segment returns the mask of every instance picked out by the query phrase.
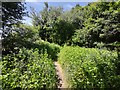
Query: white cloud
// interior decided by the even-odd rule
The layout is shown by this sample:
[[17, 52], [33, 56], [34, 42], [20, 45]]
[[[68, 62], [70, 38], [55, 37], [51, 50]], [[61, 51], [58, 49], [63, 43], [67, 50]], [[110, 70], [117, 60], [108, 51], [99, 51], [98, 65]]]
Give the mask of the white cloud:
[[32, 21], [31, 18], [27, 17], [24, 17], [25, 20], [21, 21], [24, 23], [30, 25], [32, 25]]
[[25, 0], [25, 2], [40, 2], [40, 0]]
[[65, 4], [65, 7], [70, 9], [75, 6], [71, 4], [67, 4], [66, 6]]

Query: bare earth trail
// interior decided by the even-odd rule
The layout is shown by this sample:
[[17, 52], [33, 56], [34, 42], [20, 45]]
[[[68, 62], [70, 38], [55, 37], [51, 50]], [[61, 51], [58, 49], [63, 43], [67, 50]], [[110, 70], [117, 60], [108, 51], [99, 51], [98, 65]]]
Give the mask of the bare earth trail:
[[64, 87], [64, 89], [67, 88], [67, 84], [65, 78], [65, 76], [62, 69], [60, 63], [59, 65], [58, 61], [55, 61], [54, 63], [57, 75], [58, 75], [59, 83], [58, 88], [62, 90]]

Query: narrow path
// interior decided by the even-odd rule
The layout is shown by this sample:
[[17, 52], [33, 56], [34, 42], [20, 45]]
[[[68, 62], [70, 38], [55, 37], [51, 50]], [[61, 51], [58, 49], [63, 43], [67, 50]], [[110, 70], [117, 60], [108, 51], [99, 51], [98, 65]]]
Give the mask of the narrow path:
[[58, 75], [58, 81], [59, 79], [58, 88], [60, 89], [67, 88], [67, 84], [65, 78], [63, 71], [60, 65], [56, 60], [54, 63], [57, 75]]

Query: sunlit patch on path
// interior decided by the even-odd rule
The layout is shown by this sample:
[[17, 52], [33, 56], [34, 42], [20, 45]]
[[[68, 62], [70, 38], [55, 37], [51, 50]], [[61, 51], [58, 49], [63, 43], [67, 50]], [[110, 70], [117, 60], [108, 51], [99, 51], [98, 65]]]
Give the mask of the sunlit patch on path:
[[57, 75], [58, 75], [58, 81], [59, 79], [58, 85], [59, 90], [60, 89], [67, 88], [67, 84], [65, 78], [63, 71], [60, 65], [56, 60], [54, 63]]

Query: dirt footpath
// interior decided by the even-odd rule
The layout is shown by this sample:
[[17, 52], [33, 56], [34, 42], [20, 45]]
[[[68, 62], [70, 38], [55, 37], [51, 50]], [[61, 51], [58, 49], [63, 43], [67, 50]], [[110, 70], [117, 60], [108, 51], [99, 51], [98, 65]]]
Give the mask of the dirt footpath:
[[63, 89], [64, 88], [65, 89], [66, 88], [67, 90], [67, 84], [65, 78], [65, 76], [62, 69], [60, 63], [59, 65], [58, 61], [55, 61], [54, 63], [57, 75], [58, 75], [59, 83], [58, 84], [58, 88]]

